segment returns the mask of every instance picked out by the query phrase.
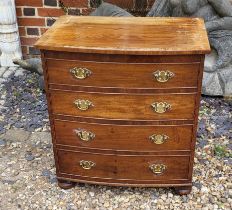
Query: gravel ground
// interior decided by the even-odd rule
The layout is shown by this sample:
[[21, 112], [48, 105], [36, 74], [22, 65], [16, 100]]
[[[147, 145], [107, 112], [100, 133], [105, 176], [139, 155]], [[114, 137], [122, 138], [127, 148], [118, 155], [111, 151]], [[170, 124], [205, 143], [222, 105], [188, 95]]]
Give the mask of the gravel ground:
[[0, 210], [31, 209], [65, 209], [69, 210], [74, 209], [80, 210], [105, 209], [148, 209], [174, 209], [178, 210], [193, 209], [211, 210], [228, 209], [232, 209], [232, 173], [231, 166], [232, 112], [232, 104], [221, 98], [217, 98], [203, 97], [201, 103], [197, 144], [193, 177], [193, 189], [191, 194], [187, 196], [176, 196], [172, 189], [166, 188], [137, 188], [111, 187], [83, 184], [78, 184], [75, 188], [65, 191], [57, 187], [51, 141], [49, 130], [48, 116], [44, 93], [38, 87], [37, 76], [23, 71], [22, 69], [14, 68], [0, 68], [0, 145]]

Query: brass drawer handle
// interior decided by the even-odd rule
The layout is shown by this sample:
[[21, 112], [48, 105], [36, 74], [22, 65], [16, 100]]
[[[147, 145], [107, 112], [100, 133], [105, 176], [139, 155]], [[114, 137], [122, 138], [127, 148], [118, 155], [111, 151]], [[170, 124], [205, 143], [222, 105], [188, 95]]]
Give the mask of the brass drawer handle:
[[162, 175], [167, 168], [167, 166], [163, 164], [153, 164], [149, 166], [150, 170], [156, 175]]
[[83, 80], [84, 79], [85, 79], [91, 75], [92, 73], [89, 69], [85, 68], [77, 67], [73, 67], [75, 68], [70, 69], [71, 74], [77, 79]]
[[86, 141], [87, 142], [93, 140], [95, 138], [95, 134], [91, 132], [87, 131], [83, 129], [80, 129], [80, 128], [76, 130], [75, 131], [77, 135], [82, 141]]
[[152, 142], [155, 144], [159, 144], [158, 145], [162, 144], [167, 140], [169, 139], [169, 136], [162, 134], [154, 134], [149, 137], [149, 138], [151, 141]]
[[155, 72], [154, 71], [153, 75], [156, 80], [161, 83], [169, 82], [167, 81], [169, 80], [175, 76], [175, 74], [169, 71], [159, 71], [159, 70]]
[[161, 114], [167, 112], [165, 111], [171, 110], [171, 105], [166, 102], [156, 102], [152, 104], [151, 105], [151, 106], [154, 112], [159, 113]]
[[81, 160], [80, 163], [80, 165], [83, 169], [88, 170], [95, 166], [97, 164], [91, 161]]
[[91, 106], [94, 106], [93, 103], [87, 100], [78, 99], [74, 101], [74, 103], [78, 109], [84, 111], [88, 110]]

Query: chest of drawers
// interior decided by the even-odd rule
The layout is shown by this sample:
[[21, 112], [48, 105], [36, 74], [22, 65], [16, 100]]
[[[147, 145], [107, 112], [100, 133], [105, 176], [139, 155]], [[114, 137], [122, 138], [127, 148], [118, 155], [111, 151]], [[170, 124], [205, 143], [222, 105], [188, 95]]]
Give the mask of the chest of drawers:
[[63, 16], [37, 41], [36, 45], [41, 51], [49, 112], [57, 176], [59, 186], [65, 189], [72, 187], [77, 182], [122, 186], [161, 187], [174, 187], [179, 194], [188, 194], [191, 190], [194, 153], [203, 68], [204, 56], [210, 49], [203, 21], [199, 19], [177, 18], [135, 18], [81, 17]]

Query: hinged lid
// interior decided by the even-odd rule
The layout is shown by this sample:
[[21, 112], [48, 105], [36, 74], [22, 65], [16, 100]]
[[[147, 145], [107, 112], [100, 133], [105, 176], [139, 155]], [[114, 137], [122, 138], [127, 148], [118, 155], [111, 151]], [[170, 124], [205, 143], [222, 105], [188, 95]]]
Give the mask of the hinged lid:
[[124, 17], [102, 17], [61, 16], [51, 28], [36, 42], [35, 46], [40, 49], [45, 50], [77, 52], [89, 53], [120, 54], [145, 55], [154, 55], [205, 54], [210, 52], [210, 48], [206, 30], [203, 20], [198, 18], [176, 18]]

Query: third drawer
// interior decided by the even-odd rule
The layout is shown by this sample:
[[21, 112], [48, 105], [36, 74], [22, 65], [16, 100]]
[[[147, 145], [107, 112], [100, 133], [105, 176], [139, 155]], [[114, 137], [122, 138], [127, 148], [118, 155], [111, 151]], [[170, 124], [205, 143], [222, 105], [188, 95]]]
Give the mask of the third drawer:
[[193, 130], [193, 125], [121, 125], [103, 124], [91, 123], [79, 122], [60, 120], [56, 119], [58, 120], [54, 120], [54, 125], [56, 136], [56, 144], [64, 145], [73, 147], [82, 148], [106, 150], [129, 151], [166, 151], [183, 150], [188, 151], [191, 149], [191, 145]]

